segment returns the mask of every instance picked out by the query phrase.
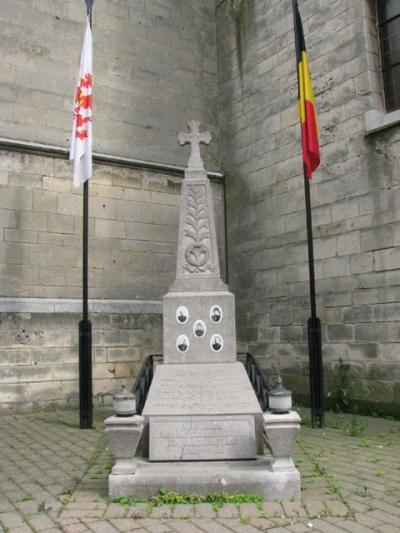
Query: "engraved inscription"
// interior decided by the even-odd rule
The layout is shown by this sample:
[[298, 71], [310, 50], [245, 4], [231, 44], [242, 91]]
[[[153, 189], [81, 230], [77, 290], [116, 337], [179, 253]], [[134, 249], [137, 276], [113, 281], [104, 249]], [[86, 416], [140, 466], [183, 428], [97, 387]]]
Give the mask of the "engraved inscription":
[[151, 417], [150, 422], [150, 460], [172, 460], [176, 461], [199, 460], [249, 459], [255, 457], [256, 453], [254, 417], [247, 415], [235, 415], [222, 417], [210, 416], [162, 417]]
[[144, 410], [144, 415], [190, 415], [195, 412], [201, 415], [209, 414], [236, 413], [246, 414], [251, 413], [260, 413], [261, 409], [246, 373], [241, 363], [228, 363], [223, 365], [207, 364], [175, 365], [159, 365], [154, 376]]

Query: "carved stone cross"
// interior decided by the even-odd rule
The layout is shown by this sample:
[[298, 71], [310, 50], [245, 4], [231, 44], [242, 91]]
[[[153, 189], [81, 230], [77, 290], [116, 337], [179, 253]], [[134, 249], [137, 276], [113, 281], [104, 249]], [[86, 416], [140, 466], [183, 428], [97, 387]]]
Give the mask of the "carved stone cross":
[[201, 122], [192, 119], [188, 124], [191, 133], [187, 133], [181, 132], [178, 136], [178, 140], [181, 146], [189, 143], [191, 146], [191, 152], [190, 157], [188, 163], [188, 170], [204, 170], [204, 166], [203, 161], [201, 157], [200, 150], [200, 143], [209, 144], [211, 140], [211, 134], [207, 132], [200, 133], [199, 128]]

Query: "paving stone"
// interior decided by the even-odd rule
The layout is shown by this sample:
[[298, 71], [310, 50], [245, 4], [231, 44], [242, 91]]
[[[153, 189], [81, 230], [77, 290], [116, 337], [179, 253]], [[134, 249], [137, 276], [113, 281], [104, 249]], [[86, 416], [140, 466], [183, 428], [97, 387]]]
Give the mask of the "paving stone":
[[148, 514], [148, 505], [144, 503], [139, 503], [134, 505], [133, 505], [128, 508], [128, 512], [127, 516], [129, 517], [136, 518], [146, 518]]
[[354, 516], [354, 520], [358, 523], [362, 525], [367, 527], [374, 528], [382, 523], [381, 521], [362, 513], [355, 513]]
[[304, 523], [299, 523], [301, 522], [294, 524], [290, 524], [287, 526], [287, 530], [291, 531], [293, 533], [307, 533], [313, 530], [313, 528], [306, 524], [312, 524], [312, 522]]
[[239, 515], [238, 507], [236, 505], [227, 503], [229, 504], [225, 504], [219, 509], [218, 510], [218, 517], [221, 518], [237, 518]]
[[[206, 532], [210, 531], [210, 533], [225, 533], [232, 530], [228, 529], [217, 520], [197, 519], [193, 519], [189, 522], [191, 522]], [[236, 525], [241, 525], [240, 519], [236, 519], [235, 522]], [[233, 519], [226, 519], [229, 520], [235, 520]]]
[[23, 526], [24, 524], [22, 517], [20, 513], [13, 511], [15, 512], [7, 512], [0, 514], [0, 520], [2, 524], [5, 528], [10, 528]]
[[3, 513], [9, 511], [13, 511], [14, 509], [14, 505], [10, 502], [7, 500], [1, 495], [0, 502], [0, 513]]
[[271, 502], [264, 502], [263, 508], [264, 512], [267, 516], [268, 517], [281, 517], [285, 515], [283, 508], [279, 503]]
[[349, 513], [349, 509], [346, 505], [339, 501], [331, 500], [326, 500], [325, 504], [328, 510], [332, 515], [339, 516], [347, 516]]
[[252, 526], [253, 525], [240, 523], [238, 524], [232, 524], [230, 527], [232, 530], [238, 533], [258, 533], [259, 530]]
[[282, 505], [284, 510], [284, 514], [288, 516], [289, 517], [305, 517], [306, 513], [304, 509], [301, 505], [301, 504], [293, 502], [283, 502]]
[[111, 503], [107, 508], [104, 514], [104, 518], [106, 519], [113, 518], [124, 518], [127, 514], [128, 511], [126, 506], [114, 503]]
[[244, 504], [240, 504], [239, 509], [240, 515], [246, 517], [259, 517], [260, 513], [260, 511], [256, 504], [252, 503], [242, 503]]
[[163, 523], [160, 520], [148, 518], [146, 519], [142, 519], [139, 521], [140, 525], [144, 527], [146, 531], [150, 531], [153, 533], [162, 533], [166, 532], [171, 531], [170, 527], [167, 524]]
[[218, 515], [212, 504], [206, 503], [200, 503], [195, 506], [195, 514], [196, 518], [214, 518]]
[[178, 504], [174, 506], [173, 511], [173, 517], [176, 518], [192, 518], [194, 515], [194, 510], [193, 505], [183, 504]]
[[104, 510], [102, 509], [67, 509], [62, 511], [61, 516], [63, 518], [75, 518], [73, 517], [79, 518], [83, 517], [92, 518], [102, 518], [104, 514]]
[[161, 505], [163, 506], [158, 506], [153, 508], [151, 514], [151, 518], [167, 519], [172, 517], [173, 513], [171, 506], [167, 505]]
[[36, 531], [40, 531], [54, 527], [54, 523], [46, 514], [42, 513], [34, 515], [30, 515], [28, 518], [29, 525]]
[[38, 503], [34, 500], [30, 500], [26, 501], [16, 502], [15, 506], [22, 514], [27, 515], [33, 514], [37, 513], [38, 509]]
[[324, 502], [313, 500], [309, 501], [303, 502], [303, 505], [306, 511], [306, 514], [310, 517], [315, 517], [320, 516], [326, 513], [327, 509], [324, 503]]
[[[390, 514], [400, 516], [400, 507], [397, 505], [391, 505], [391, 504], [381, 500], [374, 499], [370, 499], [369, 503], [370, 507], [374, 507]], [[398, 498], [400, 497], [398, 493]]]
[[382, 524], [375, 526], [375, 531], [379, 532], [380, 533], [393, 533], [393, 526], [388, 524]]
[[90, 530], [83, 524], [79, 523], [74, 523], [76, 524], [70, 524], [66, 526], [63, 527], [63, 531], [64, 531], [67, 533], [78, 533], [88, 531]]
[[261, 531], [266, 531], [273, 527], [274, 527], [274, 522], [268, 519], [264, 518], [251, 518], [250, 521], [251, 525], [252, 525], [256, 528]]
[[92, 522], [86, 523], [89, 529], [96, 533], [118, 533], [118, 530], [110, 523], [106, 521], [98, 521], [96, 522]]
[[120, 531], [124, 532], [127, 531], [131, 531], [135, 529], [137, 529], [136, 530], [141, 528], [140, 522], [138, 520], [136, 524], [136, 521], [132, 519], [123, 518], [125, 519], [116, 518], [118, 519], [112, 519], [111, 518], [110, 523]]
[[27, 525], [25, 525], [20, 527], [15, 528], [11, 528], [7, 530], [8, 532], [13, 533], [32, 533], [32, 531], [36, 531], [32, 529]]
[[315, 529], [322, 532], [323, 533], [343, 533], [344, 529], [341, 527], [341, 523], [339, 520], [335, 526], [327, 521], [320, 519], [316, 519], [312, 521], [312, 522], [314, 526], [313, 531], [315, 527]]
[[377, 509], [375, 509], [366, 513], [365, 512], [365, 516], [371, 517], [376, 519], [385, 523], [396, 524], [398, 521], [398, 517], [394, 515], [385, 512]]
[[[196, 521], [180, 520], [171, 520], [164, 523], [169, 526], [171, 530], [176, 531], [180, 533], [198, 533], [206, 531], [208, 532], [209, 530], [205, 528], [201, 527], [202, 528], [198, 527], [192, 522]], [[207, 521], [207, 527], [215, 525], [212, 522], [208, 523]], [[210, 532], [211, 533], [211, 529]]]
[[343, 522], [341, 522], [341, 525], [345, 531], [348, 531], [352, 533], [376, 533], [376, 528], [372, 529], [359, 523], [352, 520], [346, 520]]

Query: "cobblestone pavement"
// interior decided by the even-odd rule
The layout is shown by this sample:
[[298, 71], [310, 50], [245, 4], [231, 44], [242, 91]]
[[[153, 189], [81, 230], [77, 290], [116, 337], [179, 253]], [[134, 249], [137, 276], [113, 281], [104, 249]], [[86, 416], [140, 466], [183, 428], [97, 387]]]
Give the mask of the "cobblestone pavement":
[[147, 504], [125, 505], [108, 502], [106, 478], [112, 461], [102, 430], [102, 421], [107, 414], [103, 409], [96, 412], [96, 430], [77, 430], [77, 411], [60, 410], [56, 412], [44, 411], [0, 416], [0, 527], [2, 531], [16, 533], [61, 531], [68, 533], [89, 531], [102, 533], [131, 531], [160, 533], [173, 531], [185, 533], [206, 532], [210, 533], [268, 531], [276, 533], [316, 531], [329, 533], [348, 532], [374, 532], [389, 533], [400, 531], [400, 422], [347, 415], [328, 415], [327, 429], [319, 430], [303, 427], [295, 450], [295, 461], [302, 474], [302, 505], [291, 502], [267, 502], [260, 506], [253, 504], [225, 505], [219, 510], [208, 504], [153, 507]]

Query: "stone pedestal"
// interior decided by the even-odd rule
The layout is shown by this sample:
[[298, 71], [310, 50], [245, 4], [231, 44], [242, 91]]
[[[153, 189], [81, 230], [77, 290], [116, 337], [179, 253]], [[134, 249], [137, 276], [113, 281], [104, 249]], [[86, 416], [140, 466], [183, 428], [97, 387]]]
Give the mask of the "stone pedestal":
[[301, 419], [297, 412], [291, 411], [284, 414], [276, 414], [269, 412], [263, 414], [264, 424], [264, 429], [267, 441], [272, 453], [272, 460], [271, 467], [274, 472], [281, 475], [282, 479], [291, 478], [292, 491], [297, 491], [297, 495], [296, 499], [300, 499], [300, 475], [293, 462], [292, 455], [293, 450], [298, 432], [299, 432]]
[[130, 475], [135, 473], [136, 465], [134, 458], [143, 429], [144, 425], [144, 417], [135, 415], [133, 416], [111, 416], [105, 420], [105, 431], [112, 451], [116, 461], [112, 470], [112, 475]]

